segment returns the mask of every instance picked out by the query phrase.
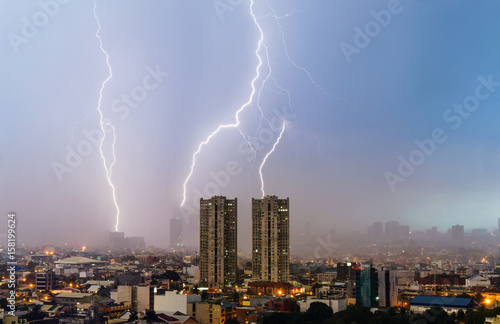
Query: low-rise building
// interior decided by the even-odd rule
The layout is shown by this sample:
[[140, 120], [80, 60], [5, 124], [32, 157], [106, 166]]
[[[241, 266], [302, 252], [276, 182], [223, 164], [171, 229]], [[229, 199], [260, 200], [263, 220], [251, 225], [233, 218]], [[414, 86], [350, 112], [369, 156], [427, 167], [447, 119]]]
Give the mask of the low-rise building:
[[154, 296], [154, 308], [155, 312], [174, 312], [178, 311], [187, 314], [188, 312], [188, 303], [199, 302], [201, 301], [201, 295], [189, 294], [185, 295], [176, 291], [165, 291], [164, 294], [158, 294]]
[[55, 298], [56, 304], [63, 305], [73, 306], [80, 302], [84, 297], [88, 297], [93, 295], [94, 294], [86, 293], [61, 293], [55, 296]]
[[147, 310], [154, 310], [154, 287], [147, 285], [131, 286], [121, 285], [118, 286], [116, 291], [111, 291], [111, 298], [117, 303], [127, 303], [127, 302], [132, 304], [132, 310], [141, 312]]
[[438, 296], [416, 296], [410, 303], [410, 310], [416, 313], [422, 313], [429, 309], [433, 307], [441, 307], [448, 313], [456, 312], [460, 310], [466, 311], [468, 309], [473, 309], [478, 307], [478, 304], [471, 298], [440, 297]]
[[261, 307], [252, 307], [247, 306], [243, 307], [237, 307], [236, 311], [237, 315], [237, 320], [241, 323], [258, 323], [259, 321], [263, 316], [263, 308]]
[[466, 286], [469, 287], [489, 287], [491, 284], [491, 282], [489, 278], [485, 276], [481, 275], [476, 275], [466, 279]]
[[299, 302], [300, 310], [302, 312], [304, 312], [308, 310], [311, 304], [315, 302], [319, 302], [323, 303], [332, 308], [333, 312], [335, 313], [347, 309], [348, 304], [348, 300], [347, 296], [329, 296], [331, 297], [324, 298], [318, 299], [320, 298], [309, 298], [305, 300]]
[[84, 257], [69, 257], [71, 258], [67, 258], [59, 260], [54, 262], [57, 268], [63, 268], [67, 266], [69, 266], [77, 268], [81, 268], [99, 265], [107, 263], [108, 262], [88, 258]]
[[195, 318], [200, 324], [205, 324], [224, 323], [226, 320], [237, 317], [236, 308], [236, 304], [227, 302], [218, 303], [200, 302], [188, 303], [188, 315]]
[[183, 313], [179, 312], [160, 312], [162, 313], [157, 313], [158, 319], [159, 322], [163, 322], [167, 324], [198, 324], [199, 322], [194, 318], [190, 316], [184, 315]]
[[44, 271], [39, 271], [35, 273], [35, 287], [36, 291], [49, 291], [55, 289], [55, 275], [53, 270], [46, 270]]
[[99, 313], [104, 313], [111, 318], [115, 318], [123, 314], [131, 311], [131, 303], [123, 303], [119, 305], [109, 306], [102, 306], [98, 308]]
[[319, 282], [326, 282], [330, 283], [331, 282], [337, 277], [337, 273], [335, 272], [323, 272], [325, 273], [320, 273], [316, 274], [317, 280]]
[[484, 299], [485, 303], [490, 307], [496, 307], [500, 306], [500, 289], [494, 287], [494, 288], [482, 290], [481, 294]]
[[248, 285], [248, 295], [272, 295], [274, 296], [289, 295], [293, 293], [293, 285], [287, 282], [250, 282]]
[[114, 300], [110, 298], [97, 295], [92, 295], [94, 296], [88, 296], [83, 298], [79, 301], [77, 303], [76, 308], [78, 313], [81, 313], [86, 312], [93, 306], [100, 308], [98, 307], [110, 307], [114, 305]]
[[41, 312], [45, 312], [50, 317], [54, 317], [58, 316], [68, 308], [67, 306], [55, 305], [43, 305], [40, 309]]

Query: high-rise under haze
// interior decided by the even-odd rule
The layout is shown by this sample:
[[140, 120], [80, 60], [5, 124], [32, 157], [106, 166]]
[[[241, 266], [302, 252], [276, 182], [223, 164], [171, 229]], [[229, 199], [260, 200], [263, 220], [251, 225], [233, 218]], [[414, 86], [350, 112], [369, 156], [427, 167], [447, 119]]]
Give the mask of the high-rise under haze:
[[290, 256], [289, 249], [289, 198], [281, 199], [275, 196], [267, 196], [262, 199], [252, 199], [252, 270], [253, 278], [261, 281], [280, 282], [289, 281], [289, 260]]
[[125, 233], [123, 232], [106, 232], [105, 237], [105, 242], [106, 248], [107, 248], [111, 251], [120, 251], [124, 249], [126, 245], [125, 240]]
[[463, 242], [464, 240], [464, 226], [462, 225], [458, 225], [458, 224], [451, 227], [451, 237], [454, 242]]
[[233, 199], [227, 199], [223, 196], [215, 196], [209, 199], [200, 199], [200, 282], [202, 286], [214, 289], [221, 289], [234, 286], [236, 282], [237, 260], [237, 198]]
[[175, 217], [170, 220], [170, 248], [175, 249], [177, 249], [183, 246], [182, 241], [182, 220], [177, 217]]

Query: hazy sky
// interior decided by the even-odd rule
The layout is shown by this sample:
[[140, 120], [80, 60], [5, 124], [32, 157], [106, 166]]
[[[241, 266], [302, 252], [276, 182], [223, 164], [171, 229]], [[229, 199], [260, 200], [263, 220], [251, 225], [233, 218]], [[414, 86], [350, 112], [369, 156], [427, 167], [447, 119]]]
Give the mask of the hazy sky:
[[[309, 220], [312, 233], [322, 233], [332, 228], [363, 229], [375, 221], [397, 220], [415, 230], [437, 225], [441, 231], [458, 222], [468, 229], [481, 226], [495, 227], [500, 208], [500, 3], [496, 1], [444, 1], [256, 0], [252, 10], [264, 35], [259, 54], [262, 60], [252, 102], [240, 114], [241, 128], [258, 151], [254, 157], [237, 129], [223, 129], [201, 151], [187, 189], [187, 200], [183, 213], [179, 208], [183, 195], [183, 183], [189, 174], [193, 152], [219, 125], [235, 123], [235, 112], [250, 99], [259, 61], [256, 53], [261, 35], [250, 11], [250, 0], [167, 0], [161, 1], [97, 0], [97, 14], [102, 27], [100, 34], [114, 74], [103, 90], [102, 107], [104, 118], [116, 127], [116, 160], [111, 177], [121, 211], [119, 230], [130, 236], [145, 236], [148, 243], [167, 246], [169, 221], [175, 214], [184, 219], [186, 242], [197, 244], [199, 198], [219, 193], [239, 200], [239, 246], [246, 251], [251, 243], [251, 197], [261, 197], [259, 167], [279, 135], [284, 120], [287, 127], [280, 142], [262, 169], [266, 193], [290, 198], [292, 234], [301, 232]], [[115, 208], [98, 147], [88, 140], [101, 129], [97, 109], [100, 87], [109, 75], [105, 56], [99, 46], [93, 1], [57, 0], [24, 1], [2, 0], [0, 19], [0, 64], [2, 96], [0, 126], [0, 211], [17, 211], [19, 239], [26, 243], [97, 243], [103, 240], [105, 231], [114, 229]], [[104, 153], [110, 166], [112, 133], [106, 135]]]

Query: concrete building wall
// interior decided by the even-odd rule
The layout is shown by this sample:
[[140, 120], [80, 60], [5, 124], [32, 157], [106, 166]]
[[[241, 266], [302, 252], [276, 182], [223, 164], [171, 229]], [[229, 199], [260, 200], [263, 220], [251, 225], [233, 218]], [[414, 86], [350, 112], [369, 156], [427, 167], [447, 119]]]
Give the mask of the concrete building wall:
[[397, 276], [396, 271], [392, 270], [378, 270], [378, 287], [379, 307], [397, 307], [398, 287], [398, 280]]
[[261, 199], [252, 199], [252, 274], [253, 278], [261, 281], [278, 282], [284, 282], [289, 280], [289, 261], [290, 257], [289, 230], [289, 198], [281, 199], [275, 196], [267, 196]]
[[118, 304], [122, 302], [128, 302], [132, 303], [132, 286], [118, 286], [117, 289], [116, 299], [116, 303]]
[[221, 306], [208, 303], [209, 302], [200, 302], [196, 303], [188, 303], [188, 315], [193, 317], [198, 320], [199, 324], [208, 324], [221, 323]]
[[236, 276], [237, 266], [237, 199], [227, 199], [223, 196], [215, 196], [210, 199], [200, 199], [200, 286], [216, 289], [220, 289], [234, 286], [237, 280]]
[[187, 315], [188, 309], [187, 305], [192, 302], [201, 301], [201, 295], [185, 295], [179, 294], [175, 291], [166, 291], [164, 295], [154, 295], [154, 308], [155, 312], [174, 312], [179, 311]]
[[149, 286], [138, 286], [133, 288], [135, 291], [135, 296], [134, 296], [137, 302], [136, 305], [136, 309], [139, 313], [140, 312], [147, 310], [145, 309], [150, 310], [151, 294], [151, 287]]
[[319, 302], [323, 303], [332, 308], [334, 313], [345, 310], [347, 308], [348, 304], [348, 299], [346, 296], [345, 298], [333, 299], [321, 299], [311, 298], [304, 301], [299, 302], [300, 310], [302, 312], [304, 312], [308, 310], [310, 306], [313, 302]]

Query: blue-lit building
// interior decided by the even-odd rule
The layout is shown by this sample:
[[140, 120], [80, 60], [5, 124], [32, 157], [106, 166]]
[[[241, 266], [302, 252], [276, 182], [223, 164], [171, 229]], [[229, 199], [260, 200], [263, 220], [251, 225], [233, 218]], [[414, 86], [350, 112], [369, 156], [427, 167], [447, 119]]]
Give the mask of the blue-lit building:
[[361, 265], [361, 269], [357, 270], [356, 277], [356, 304], [363, 307], [372, 308], [379, 306], [378, 287], [378, 275], [376, 269], [371, 266], [373, 265]]
[[410, 310], [416, 313], [422, 313], [429, 309], [433, 307], [440, 307], [448, 313], [456, 312], [461, 309], [465, 312], [468, 309], [473, 309], [478, 307], [478, 304], [471, 298], [442, 297], [438, 296], [415, 296], [410, 303]]

